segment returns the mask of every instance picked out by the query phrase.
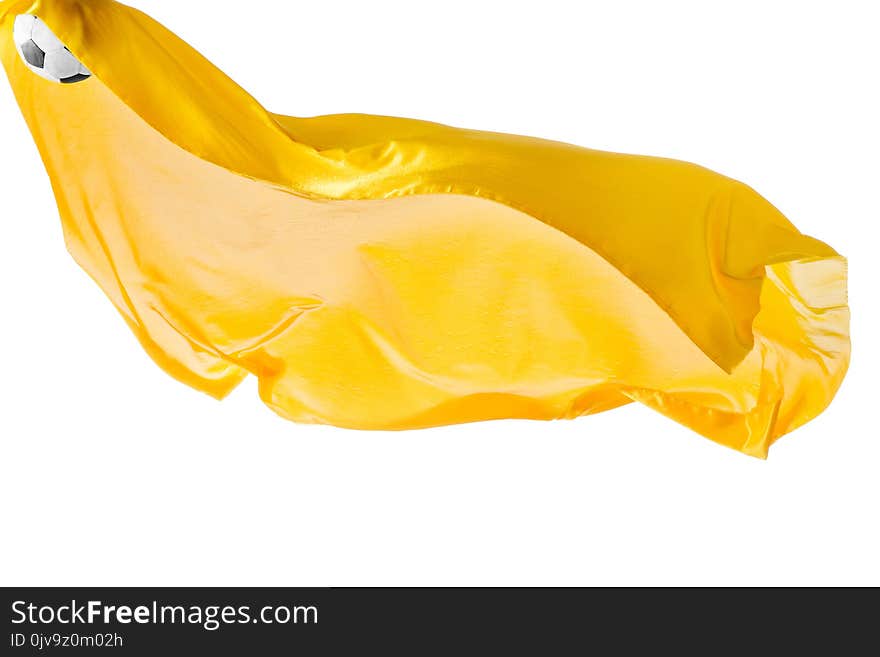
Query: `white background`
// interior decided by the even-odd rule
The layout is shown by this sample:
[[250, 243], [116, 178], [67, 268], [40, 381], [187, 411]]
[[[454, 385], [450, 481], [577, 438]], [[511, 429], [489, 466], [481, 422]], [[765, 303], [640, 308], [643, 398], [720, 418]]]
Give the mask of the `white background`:
[[405, 433], [361, 433], [286, 423], [261, 405], [252, 380], [220, 404], [175, 382], [152, 365], [107, 299], [66, 254], [48, 179], [7, 84], [0, 80], [0, 338], [3, 372], [0, 385], [0, 574], [6, 585], [321, 585], [880, 584], [880, 467], [878, 322], [880, 178], [877, 9], [876, 2], [564, 2], [410, 1], [140, 0], [134, 2], [201, 50], [273, 111], [299, 115], [352, 111], [410, 116], [470, 127], [541, 136], [603, 149], [670, 156], [701, 163], [751, 184], [787, 214], [799, 228], [828, 242], [849, 257], [854, 363], [837, 399], [823, 416], [777, 443], [766, 463], [729, 451], [636, 404], [572, 422], [507, 421]]

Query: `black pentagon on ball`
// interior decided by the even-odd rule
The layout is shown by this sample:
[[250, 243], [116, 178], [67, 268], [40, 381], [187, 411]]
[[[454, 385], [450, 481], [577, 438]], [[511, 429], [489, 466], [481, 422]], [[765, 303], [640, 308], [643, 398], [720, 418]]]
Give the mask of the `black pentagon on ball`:
[[43, 69], [45, 60], [45, 53], [31, 40], [29, 40], [23, 44], [21, 48], [25, 61], [32, 66]]
[[59, 81], [63, 84], [70, 84], [82, 81], [87, 79], [91, 76], [87, 74], [78, 74], [65, 78], [63, 78]]

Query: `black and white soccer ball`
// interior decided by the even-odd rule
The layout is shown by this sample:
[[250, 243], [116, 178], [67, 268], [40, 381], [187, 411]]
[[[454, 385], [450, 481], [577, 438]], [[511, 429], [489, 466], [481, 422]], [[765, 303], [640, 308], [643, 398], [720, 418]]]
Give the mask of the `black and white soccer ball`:
[[18, 15], [14, 22], [14, 41], [18, 51], [24, 62], [33, 72], [50, 81], [65, 84], [80, 82], [89, 78], [91, 73], [66, 47], [55, 35], [43, 21], [32, 15]]

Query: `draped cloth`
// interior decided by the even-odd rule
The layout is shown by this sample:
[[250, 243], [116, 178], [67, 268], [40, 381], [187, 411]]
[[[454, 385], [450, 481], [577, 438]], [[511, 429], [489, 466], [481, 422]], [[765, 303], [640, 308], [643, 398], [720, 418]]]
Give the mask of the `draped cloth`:
[[[6, 0], [0, 3], [0, 57], [53, 184], [68, 250], [107, 294], [152, 358], [178, 380], [219, 398], [227, 394], [249, 373], [259, 378], [261, 399], [275, 411], [291, 420], [363, 429], [404, 429], [499, 418], [568, 419], [638, 401], [724, 445], [763, 458], [773, 440], [815, 417], [831, 402], [850, 361], [845, 259], [825, 243], [800, 233], [778, 210], [748, 186], [691, 163], [604, 152], [539, 139], [466, 130], [423, 121], [353, 114], [300, 118], [273, 114], [178, 37], [142, 13], [110, 0]], [[60, 85], [36, 76], [19, 58], [12, 36], [14, 18], [23, 13], [40, 17], [94, 76], [78, 84]], [[309, 53], [309, 66], [320, 66], [320, 53]]]

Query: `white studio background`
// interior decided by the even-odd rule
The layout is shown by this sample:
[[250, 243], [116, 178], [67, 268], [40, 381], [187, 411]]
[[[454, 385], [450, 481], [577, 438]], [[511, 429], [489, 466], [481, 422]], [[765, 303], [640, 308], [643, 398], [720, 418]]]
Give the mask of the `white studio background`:
[[801, 230], [825, 240], [849, 257], [854, 353], [851, 371], [835, 402], [823, 416], [777, 443], [766, 463], [725, 449], [636, 404], [572, 422], [505, 421], [405, 433], [364, 433], [286, 423], [260, 404], [253, 379], [220, 404], [177, 383], [152, 364], [102, 293], [66, 254], [49, 181], [5, 79], [0, 80], [0, 343], [3, 355], [0, 401], [0, 582], [5, 585], [348, 585], [880, 584], [880, 465], [878, 324], [880, 184], [878, 3], [745, 0], [725, 2], [410, 1], [132, 0], [208, 56], [273, 111], [299, 115], [354, 111], [426, 118], [456, 125], [546, 137], [602, 149], [669, 156], [694, 161], [747, 182], [782, 209]]

